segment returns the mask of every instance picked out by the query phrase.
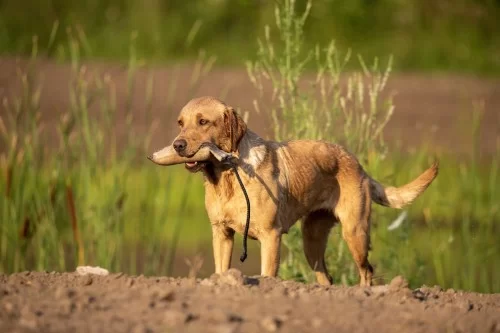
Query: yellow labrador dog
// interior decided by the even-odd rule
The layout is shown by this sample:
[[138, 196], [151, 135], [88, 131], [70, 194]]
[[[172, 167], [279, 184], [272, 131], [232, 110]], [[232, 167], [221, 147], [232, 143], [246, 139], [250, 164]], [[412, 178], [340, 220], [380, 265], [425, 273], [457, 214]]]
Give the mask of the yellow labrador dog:
[[[173, 148], [177, 154], [187, 159], [195, 155], [203, 144], [210, 143], [224, 151], [238, 156], [238, 169], [250, 199], [252, 207], [249, 237], [259, 240], [261, 244], [261, 276], [276, 276], [279, 268], [281, 238], [298, 219], [303, 219], [302, 226], [304, 251], [309, 264], [315, 272], [319, 284], [328, 285], [333, 281], [327, 270], [324, 257], [330, 228], [337, 222], [342, 223], [342, 234], [358, 267], [361, 286], [369, 286], [372, 282], [373, 269], [367, 258], [370, 247], [370, 217], [372, 201], [378, 204], [394, 208], [400, 208], [416, 199], [429, 185], [438, 174], [437, 162], [411, 182], [401, 187], [385, 187], [370, 177], [354, 156], [341, 146], [323, 141], [301, 140], [282, 142], [267, 141], [248, 129], [245, 123], [235, 110], [221, 101], [211, 97], [201, 97], [190, 101], [181, 110], [178, 120], [180, 133], [173, 142]], [[232, 168], [211, 159], [198, 162], [188, 162], [184, 165], [190, 172], [203, 172], [205, 191], [205, 204], [212, 227], [213, 237], [213, 249], [216, 274], [230, 269], [234, 232], [243, 233], [245, 225], [246, 203]]]

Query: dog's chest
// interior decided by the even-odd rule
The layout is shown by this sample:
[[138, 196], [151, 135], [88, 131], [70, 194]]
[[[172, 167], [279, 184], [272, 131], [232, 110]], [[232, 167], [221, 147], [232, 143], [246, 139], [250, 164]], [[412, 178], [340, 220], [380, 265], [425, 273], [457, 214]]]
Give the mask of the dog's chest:
[[[234, 230], [239, 233], [243, 233], [246, 220], [247, 208], [245, 199], [239, 195], [234, 195], [230, 197], [225, 196], [221, 196], [216, 193], [211, 191], [206, 191], [206, 209], [210, 220], [212, 224], [219, 224]], [[250, 231], [254, 231], [252, 227]]]
[[[225, 226], [239, 233], [243, 233], [245, 228], [247, 213], [247, 206], [244, 194], [237, 180], [235, 175], [231, 173], [223, 181], [221, 180], [217, 185], [211, 184], [205, 184], [205, 205], [211, 223]], [[261, 230], [274, 222], [273, 214], [274, 216], [277, 206], [268, 192], [260, 183], [243, 176], [243, 182], [250, 199], [250, 224], [249, 235], [254, 238], [258, 238]]]

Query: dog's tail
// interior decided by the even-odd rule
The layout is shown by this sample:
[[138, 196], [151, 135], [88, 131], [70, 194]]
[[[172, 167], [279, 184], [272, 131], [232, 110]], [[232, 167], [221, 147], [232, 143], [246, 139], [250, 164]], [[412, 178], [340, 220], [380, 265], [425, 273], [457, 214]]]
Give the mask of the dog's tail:
[[411, 182], [400, 187], [385, 187], [370, 177], [370, 192], [372, 200], [377, 204], [393, 208], [400, 208], [413, 202], [431, 183], [437, 175], [439, 166], [437, 160], [433, 165]]

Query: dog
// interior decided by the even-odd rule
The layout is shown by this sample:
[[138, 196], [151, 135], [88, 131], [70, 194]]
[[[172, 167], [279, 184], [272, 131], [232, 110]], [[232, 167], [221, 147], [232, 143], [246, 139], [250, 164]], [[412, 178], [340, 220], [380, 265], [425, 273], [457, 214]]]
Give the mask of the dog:
[[[314, 270], [317, 282], [323, 285], [330, 285], [334, 282], [327, 269], [324, 257], [330, 230], [339, 221], [342, 225], [342, 233], [359, 271], [361, 287], [372, 285], [373, 269], [368, 260], [370, 246], [371, 202], [393, 208], [400, 208], [411, 203], [428, 187], [438, 174], [438, 163], [436, 162], [413, 181], [401, 187], [384, 187], [365, 172], [355, 156], [342, 146], [324, 141], [310, 140], [297, 140], [278, 142], [265, 140], [249, 129], [235, 109], [212, 97], [200, 97], [189, 101], [182, 109], [178, 118], [180, 132], [172, 144], [177, 154], [187, 159], [195, 155], [202, 145], [209, 143], [238, 158], [237, 166], [252, 206], [249, 237], [261, 242], [261, 276], [276, 277], [279, 268], [281, 238], [298, 220], [302, 220], [302, 234], [305, 255], [310, 266]], [[213, 252], [216, 273], [222, 273], [230, 268], [235, 232], [243, 233], [245, 225], [246, 203], [232, 168], [216, 161], [208, 159], [198, 162], [186, 162], [184, 167], [191, 172], [204, 174], [205, 205], [212, 228]]]

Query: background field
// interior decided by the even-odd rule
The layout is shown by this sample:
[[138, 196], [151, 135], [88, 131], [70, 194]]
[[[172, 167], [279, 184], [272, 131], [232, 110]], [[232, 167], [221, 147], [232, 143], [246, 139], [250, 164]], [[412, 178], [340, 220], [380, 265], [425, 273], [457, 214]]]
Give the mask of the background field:
[[[133, 1], [16, 2], [0, 0], [0, 113], [1, 117], [0, 240], [0, 272], [14, 272], [28, 269], [47, 270], [73, 270], [76, 264], [99, 265], [127, 273], [185, 275], [191, 270], [204, 277], [212, 272], [209, 225], [204, 208], [201, 176], [188, 174], [182, 167], [159, 168], [145, 159], [146, 154], [171, 142], [176, 133], [175, 118], [180, 107], [191, 97], [210, 94], [222, 98], [248, 116], [250, 127], [269, 139], [274, 135], [270, 110], [275, 106], [272, 82], [264, 82], [261, 91], [253, 86], [244, 66], [246, 61], [259, 60], [257, 39], [265, 36], [265, 24], [271, 24], [270, 42], [281, 45], [273, 23], [274, 3], [242, 1], [179, 2]], [[403, 184], [418, 174], [436, 158], [442, 162], [439, 178], [410, 209], [401, 226], [391, 231], [386, 228], [403, 212], [376, 207], [374, 218], [372, 260], [376, 266], [378, 283], [389, 280], [395, 275], [404, 274], [413, 286], [425, 284], [487, 292], [500, 292], [499, 231], [500, 82], [498, 2], [400, 2], [382, 1], [314, 2], [304, 30], [304, 51], [319, 43], [324, 48], [332, 37], [336, 40], [339, 54], [345, 55], [348, 47], [370, 61], [377, 55], [385, 65], [391, 53], [394, 57], [394, 69], [381, 96], [382, 101], [393, 94], [394, 112], [384, 131], [384, 150], [368, 150], [362, 161], [369, 173], [385, 184]], [[332, 233], [327, 260], [337, 283], [351, 284], [357, 281], [354, 266], [337, 227]], [[310, 281], [311, 277], [301, 255], [299, 238], [294, 228], [284, 248], [282, 277]], [[235, 263], [244, 273], [258, 274], [259, 246], [253, 241], [246, 264]], [[337, 91], [346, 93], [348, 76], [363, 69], [354, 55], [341, 74]], [[298, 81], [299, 87], [308, 87], [316, 78], [312, 60]], [[352, 134], [345, 133], [342, 121], [332, 128], [332, 137], [348, 144]], [[308, 102], [321, 95], [313, 89]], [[255, 111], [254, 101], [259, 100], [260, 113]], [[235, 252], [240, 250], [241, 238], [237, 238]], [[362, 77], [369, 84], [371, 76]]]
[[[222, 0], [165, 1], [153, 0], [140, 1], [134, 0], [79, 0], [70, 2], [62, 0], [1, 0], [0, 5], [0, 52], [14, 54], [31, 52], [32, 36], [37, 35], [43, 50], [49, 42], [53, 23], [57, 20], [62, 27], [75, 26], [86, 33], [85, 57], [127, 60], [131, 33], [138, 34], [138, 55], [158, 62], [185, 62], [195, 59], [199, 49], [205, 49], [208, 53], [217, 55], [221, 66], [226, 64], [241, 65], [242, 59], [254, 58], [256, 54], [254, 41], [263, 34], [263, 26], [274, 22], [274, 5], [284, 1]], [[349, 48], [367, 58], [395, 56], [395, 69], [409, 71], [431, 70], [491, 74], [499, 74], [500, 68], [499, 3], [494, 0], [395, 1], [391, 0], [323, 0], [314, 2], [310, 17], [304, 28], [307, 47], [314, 47], [317, 43], [324, 45], [334, 38], [342, 50]], [[64, 49], [65, 39], [62, 33], [47, 50], [52, 57], [61, 60], [68, 59], [68, 54]], [[299, 0], [297, 4], [298, 10], [303, 11], [307, 1]], [[193, 46], [188, 52], [180, 52], [188, 42]], [[187, 38], [194, 32], [198, 35], [196, 39]]]

